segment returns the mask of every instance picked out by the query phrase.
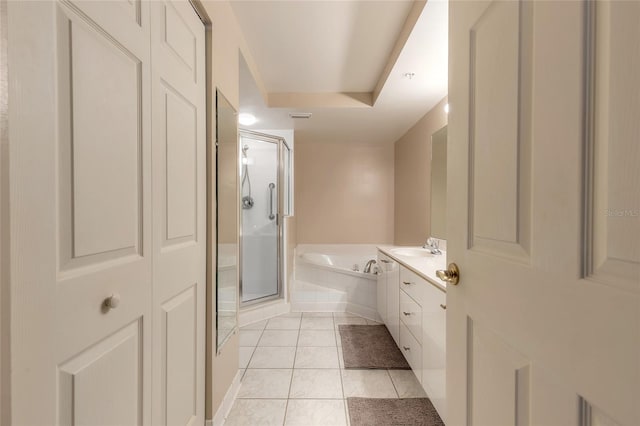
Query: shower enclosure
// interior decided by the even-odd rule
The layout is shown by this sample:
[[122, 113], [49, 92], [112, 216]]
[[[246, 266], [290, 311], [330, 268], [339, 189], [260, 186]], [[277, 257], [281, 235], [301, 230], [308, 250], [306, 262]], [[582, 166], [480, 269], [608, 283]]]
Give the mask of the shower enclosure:
[[281, 172], [280, 161], [283, 139], [278, 137], [249, 131], [240, 131], [241, 180], [240, 195], [242, 213], [241, 218], [241, 267], [240, 284], [241, 304], [246, 305], [273, 299], [280, 297], [282, 285], [281, 270], [281, 234], [279, 209], [280, 205], [280, 178]]

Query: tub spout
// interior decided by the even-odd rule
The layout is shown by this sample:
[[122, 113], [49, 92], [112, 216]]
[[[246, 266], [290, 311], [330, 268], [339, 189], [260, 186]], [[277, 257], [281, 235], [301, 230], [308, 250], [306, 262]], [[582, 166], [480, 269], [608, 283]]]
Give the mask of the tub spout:
[[372, 259], [367, 262], [363, 272], [366, 273], [371, 273], [371, 269], [372, 265], [373, 265], [377, 263], [376, 260]]

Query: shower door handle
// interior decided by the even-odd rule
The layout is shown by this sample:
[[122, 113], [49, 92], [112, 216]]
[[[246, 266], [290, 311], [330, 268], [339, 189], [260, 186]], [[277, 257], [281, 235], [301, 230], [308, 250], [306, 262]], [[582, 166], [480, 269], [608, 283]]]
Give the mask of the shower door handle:
[[270, 220], [274, 220], [276, 216], [274, 212], [274, 202], [273, 200], [275, 185], [274, 183], [270, 183], [269, 186], [269, 216], [268, 216]]

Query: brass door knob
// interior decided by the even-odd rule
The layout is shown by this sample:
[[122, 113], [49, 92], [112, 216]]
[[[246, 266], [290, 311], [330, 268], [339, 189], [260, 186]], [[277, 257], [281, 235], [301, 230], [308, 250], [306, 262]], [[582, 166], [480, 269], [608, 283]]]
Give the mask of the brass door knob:
[[453, 285], [457, 285], [459, 281], [459, 275], [460, 277], [458, 266], [454, 263], [450, 263], [447, 270], [436, 270], [436, 274], [438, 278], [445, 282], [449, 283]]

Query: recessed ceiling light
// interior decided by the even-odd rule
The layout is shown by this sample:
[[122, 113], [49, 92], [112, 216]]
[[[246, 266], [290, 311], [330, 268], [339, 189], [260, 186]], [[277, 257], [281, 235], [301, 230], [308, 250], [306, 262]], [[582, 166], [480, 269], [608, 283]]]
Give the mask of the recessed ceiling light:
[[297, 119], [307, 119], [311, 118], [312, 114], [312, 113], [301, 112], [297, 112], [295, 113], [289, 113], [290, 118]]
[[241, 125], [249, 126], [254, 124], [258, 121], [257, 120], [255, 116], [249, 113], [240, 113], [238, 116], [238, 121], [240, 125]]
[[446, 105], [445, 103], [444, 109], [445, 113], [447, 113], [448, 115], [450, 108], [448, 102]]

